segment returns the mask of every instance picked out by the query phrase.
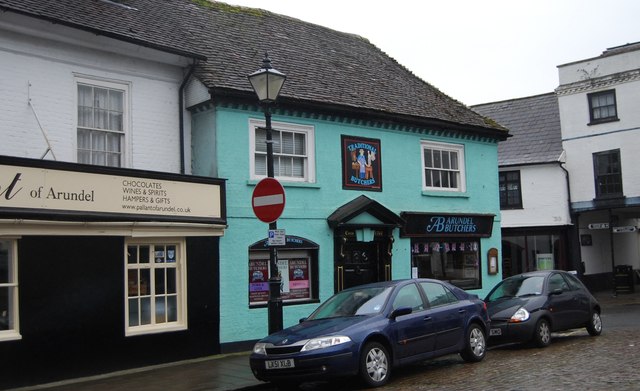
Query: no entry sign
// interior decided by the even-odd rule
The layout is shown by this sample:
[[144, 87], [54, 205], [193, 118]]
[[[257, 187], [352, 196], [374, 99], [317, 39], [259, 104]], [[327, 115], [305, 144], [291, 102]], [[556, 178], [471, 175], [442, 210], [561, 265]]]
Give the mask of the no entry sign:
[[257, 218], [266, 223], [271, 223], [277, 220], [281, 215], [285, 206], [285, 194], [284, 189], [280, 182], [273, 178], [263, 178], [256, 186], [253, 192], [252, 201], [252, 208]]

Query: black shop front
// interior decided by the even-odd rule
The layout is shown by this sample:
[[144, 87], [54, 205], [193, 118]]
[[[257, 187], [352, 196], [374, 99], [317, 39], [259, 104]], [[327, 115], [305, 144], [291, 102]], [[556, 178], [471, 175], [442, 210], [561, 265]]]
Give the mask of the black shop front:
[[402, 212], [401, 216], [405, 222], [401, 230], [401, 237], [411, 238], [411, 258], [412, 278], [432, 278], [447, 281], [466, 290], [482, 288], [482, 264], [487, 261], [482, 255], [481, 238], [487, 238], [492, 236], [494, 215], [482, 214], [465, 214]]
[[209, 355], [219, 353], [219, 240], [226, 226], [224, 180], [146, 171], [92, 166], [0, 156], [0, 369], [0, 389], [20, 387]]

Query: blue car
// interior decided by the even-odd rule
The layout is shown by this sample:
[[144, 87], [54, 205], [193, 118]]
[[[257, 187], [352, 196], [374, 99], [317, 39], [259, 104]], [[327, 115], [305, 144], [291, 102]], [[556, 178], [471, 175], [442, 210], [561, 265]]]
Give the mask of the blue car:
[[298, 324], [271, 335], [257, 342], [250, 357], [250, 365], [255, 376], [259, 380], [288, 385], [314, 380], [327, 380], [339, 376], [358, 376], [369, 386], [377, 387], [387, 383], [394, 367], [458, 352], [465, 361], [476, 362], [484, 359], [489, 321], [485, 303], [477, 297], [443, 281], [427, 279], [411, 279], [376, 283], [359, 286], [344, 290], [334, 295]]

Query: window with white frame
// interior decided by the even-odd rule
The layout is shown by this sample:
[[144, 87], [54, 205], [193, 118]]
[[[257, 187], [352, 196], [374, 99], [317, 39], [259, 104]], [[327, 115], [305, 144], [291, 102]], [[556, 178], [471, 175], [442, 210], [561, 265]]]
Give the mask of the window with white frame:
[[164, 239], [140, 242], [132, 241], [126, 243], [126, 252], [125, 256], [126, 268], [125, 288], [126, 294], [126, 335], [153, 333], [186, 328], [186, 281], [184, 245], [183, 241], [168, 241]]
[[77, 79], [77, 155], [78, 163], [117, 167], [124, 166], [124, 139], [127, 128], [127, 111], [128, 85], [87, 79]]
[[0, 239], [0, 341], [5, 340], [20, 339], [18, 316], [18, 289], [17, 266], [17, 252], [15, 240]]
[[[274, 122], [272, 126], [273, 155], [274, 163], [274, 176], [280, 180], [315, 183], [314, 138], [314, 127], [294, 124]], [[251, 160], [250, 170], [252, 179], [260, 179], [267, 176], [267, 151], [265, 121], [250, 120], [250, 132]]]
[[462, 145], [421, 141], [422, 152], [423, 180], [423, 189], [427, 190], [448, 191], [462, 192], [466, 191], [465, 177], [464, 172], [464, 146]]

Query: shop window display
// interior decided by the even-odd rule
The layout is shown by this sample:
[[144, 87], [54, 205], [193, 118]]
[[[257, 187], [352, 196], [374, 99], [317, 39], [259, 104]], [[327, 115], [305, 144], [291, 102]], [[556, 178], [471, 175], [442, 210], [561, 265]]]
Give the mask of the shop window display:
[[478, 241], [472, 240], [430, 241], [413, 239], [412, 244], [412, 276], [420, 278], [432, 278], [447, 281], [464, 289], [477, 289], [481, 287], [480, 274], [480, 246]]

